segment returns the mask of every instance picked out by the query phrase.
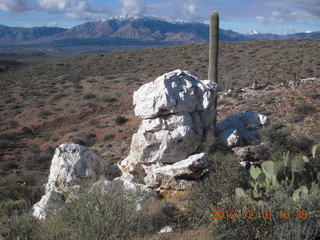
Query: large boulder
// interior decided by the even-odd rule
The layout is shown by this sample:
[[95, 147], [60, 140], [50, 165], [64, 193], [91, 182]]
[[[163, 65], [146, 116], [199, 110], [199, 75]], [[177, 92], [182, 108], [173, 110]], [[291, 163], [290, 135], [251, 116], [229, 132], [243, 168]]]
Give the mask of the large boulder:
[[100, 167], [101, 160], [99, 156], [84, 146], [76, 144], [61, 144], [56, 150], [51, 164], [49, 177], [46, 186], [46, 192], [51, 191], [62, 192], [67, 191], [70, 187], [83, 184], [86, 181], [96, 181], [99, 175]]
[[208, 155], [205, 153], [199, 153], [191, 156], [184, 160], [178, 162], [171, 165], [155, 166], [150, 167], [147, 171], [147, 175], [144, 179], [145, 184], [149, 187], [153, 188], [168, 189], [181, 190], [185, 189], [189, 187], [193, 184], [193, 180], [198, 179], [206, 173], [208, 165]]
[[257, 131], [260, 127], [265, 126], [268, 122], [267, 117], [263, 115], [251, 112], [246, 112], [241, 114], [233, 115], [228, 116], [225, 120], [217, 124], [218, 140], [219, 144], [226, 147], [231, 148], [243, 146], [254, 145], [258, 137], [258, 131]]
[[131, 145], [130, 152], [127, 158], [119, 165], [123, 172], [128, 172], [133, 173], [139, 164], [148, 165], [159, 163], [164, 164], [173, 164], [189, 157], [189, 156], [198, 152], [208, 152], [215, 143], [214, 127], [216, 115], [216, 110], [215, 101], [217, 88], [216, 84], [208, 80], [200, 80], [187, 71], [176, 70], [159, 77], [154, 81], [144, 85], [134, 93], [133, 100], [135, 107], [135, 114], [143, 119], [138, 131], [133, 135]]

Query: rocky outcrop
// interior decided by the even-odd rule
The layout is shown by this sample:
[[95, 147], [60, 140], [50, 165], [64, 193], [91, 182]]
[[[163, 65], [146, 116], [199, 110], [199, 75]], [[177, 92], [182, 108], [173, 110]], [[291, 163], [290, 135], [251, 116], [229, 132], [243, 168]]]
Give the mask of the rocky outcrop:
[[[123, 160], [119, 166], [123, 172], [128, 172], [137, 175], [138, 168], [145, 169], [138, 178], [145, 178], [150, 187], [171, 187], [176, 186], [180, 189], [180, 185], [176, 183], [172, 184], [165, 184], [165, 177], [160, 177], [164, 180], [155, 180], [150, 176], [156, 176], [148, 173], [149, 169], [154, 169], [154, 173], [159, 177], [166, 170], [170, 171], [177, 167], [177, 163], [181, 161], [183, 166], [184, 163], [190, 161], [189, 157], [194, 154], [209, 151], [215, 143], [215, 138], [214, 127], [216, 115], [216, 110], [215, 101], [217, 88], [216, 84], [206, 80], [202, 81], [187, 71], [176, 70], [161, 76], [154, 81], [144, 85], [133, 94], [133, 102], [135, 106], [135, 114], [143, 119], [137, 133], [133, 135], [129, 154], [127, 158]], [[175, 178], [178, 177], [168, 173], [167, 178], [171, 177]], [[190, 178], [186, 172], [184, 178]], [[156, 174], [158, 166], [159, 175]]]
[[258, 137], [258, 129], [263, 126], [267, 125], [268, 121], [267, 117], [263, 115], [251, 112], [246, 112], [241, 114], [233, 115], [228, 116], [225, 120], [217, 124], [218, 140], [219, 144], [225, 147], [230, 148], [238, 147], [243, 146], [254, 145]]
[[56, 150], [51, 164], [49, 177], [45, 189], [45, 194], [38, 203], [34, 204], [32, 215], [40, 219], [44, 219], [48, 211], [62, 205], [62, 193], [69, 191], [87, 182], [92, 182], [97, 181], [99, 174], [101, 160], [99, 156], [84, 146], [73, 144], [61, 144]]

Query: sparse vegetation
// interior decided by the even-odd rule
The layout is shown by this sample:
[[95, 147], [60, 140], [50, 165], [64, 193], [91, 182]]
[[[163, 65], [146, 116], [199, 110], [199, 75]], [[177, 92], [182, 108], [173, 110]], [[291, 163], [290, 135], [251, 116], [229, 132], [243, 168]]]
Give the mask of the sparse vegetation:
[[[164, 73], [178, 68], [189, 70], [203, 79], [207, 78], [207, 44], [193, 44], [186, 46], [180, 46], [124, 52], [115, 52], [33, 62], [32, 61], [7, 68], [0, 73], [0, 192], [0, 235], [8, 239], [62, 239], [100, 238], [104, 232], [119, 238], [149, 234], [146, 239], [170, 239], [170, 237], [152, 234], [165, 224], [171, 223], [178, 230], [183, 225], [183, 230], [194, 228], [200, 225], [212, 232], [211, 240], [219, 236], [223, 239], [246, 239], [263, 236], [264, 232], [270, 233], [271, 239], [276, 239], [276, 234], [282, 239], [313, 239], [307, 233], [316, 234], [318, 226], [312, 217], [307, 221], [294, 220], [286, 221], [275, 218], [273, 222], [263, 221], [222, 221], [210, 222], [210, 211], [235, 209], [265, 210], [256, 205], [251, 205], [236, 198], [234, 193], [237, 186], [247, 191], [252, 180], [243, 168], [239, 168], [237, 161], [232, 155], [216, 154], [210, 157], [211, 172], [195, 190], [187, 221], [178, 218], [175, 206], [170, 204], [139, 214], [129, 207], [130, 201], [121, 206], [109, 199], [114, 206], [121, 210], [119, 216], [95, 212], [95, 217], [101, 220], [93, 233], [90, 229], [94, 223], [86, 208], [83, 213], [78, 213], [68, 205], [45, 224], [40, 223], [27, 214], [27, 210], [39, 199], [42, 194], [54, 148], [64, 142], [73, 142], [92, 147], [104, 154], [106, 165], [111, 165], [124, 158], [127, 152], [131, 134], [138, 128], [133, 115], [131, 98], [134, 91], [144, 83], [154, 79]], [[314, 61], [318, 58], [319, 39], [291, 41], [265, 41], [234, 43], [221, 43], [219, 66], [219, 78], [221, 90], [233, 89], [234, 95], [223, 99], [224, 106], [219, 110], [218, 121], [230, 114], [238, 113], [249, 109], [270, 115], [271, 120], [280, 122], [261, 129], [262, 139], [271, 143], [268, 159], [276, 161], [282, 160], [283, 154], [290, 150], [291, 157], [302, 154], [310, 158], [310, 145], [320, 141], [320, 113], [318, 107], [320, 84], [311, 83], [305, 87], [296, 83], [294, 88], [283, 87], [277, 84], [293, 79], [298, 83], [300, 79], [320, 75], [320, 64]], [[319, 208], [318, 202], [319, 196], [310, 194], [307, 200], [298, 204], [291, 202], [292, 190], [284, 187], [283, 191], [277, 191], [265, 201], [271, 211], [275, 211], [279, 208], [296, 210], [303, 208], [310, 212]], [[253, 97], [241, 95], [241, 87], [251, 86], [253, 79], [257, 80], [260, 86], [268, 85], [269, 91], [259, 93]], [[101, 221], [108, 216], [118, 223], [118, 229], [111, 229], [111, 219]], [[107, 200], [98, 196], [84, 196], [82, 200], [97, 197], [103, 205]], [[84, 208], [84, 202], [72, 202], [80, 209]], [[150, 222], [154, 223], [154, 228], [145, 228]], [[82, 230], [77, 225], [78, 221], [84, 224]], [[128, 219], [122, 219], [124, 208]], [[106, 128], [101, 136], [99, 128]], [[120, 223], [127, 223], [127, 229]], [[237, 237], [234, 228], [239, 230]], [[53, 149], [46, 150], [50, 144]], [[130, 124], [122, 126], [129, 120]], [[112, 140], [117, 139], [116, 145]]]
[[113, 134], [108, 134], [104, 136], [103, 139], [104, 141], [108, 141], [114, 138], [116, 136]]

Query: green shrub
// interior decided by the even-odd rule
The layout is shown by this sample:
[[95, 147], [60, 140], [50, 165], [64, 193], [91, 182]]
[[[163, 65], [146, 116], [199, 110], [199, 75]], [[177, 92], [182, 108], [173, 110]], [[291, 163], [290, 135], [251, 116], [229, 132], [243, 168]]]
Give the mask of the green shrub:
[[113, 134], [108, 134], [104, 136], [103, 139], [105, 141], [107, 141], [113, 139], [115, 135]]
[[142, 218], [140, 213], [136, 209], [136, 202], [137, 194], [127, 190], [126, 191], [121, 183], [114, 182], [103, 192], [98, 189], [83, 194], [77, 199], [66, 204], [58, 211], [50, 216], [41, 228], [45, 238], [39, 238], [42, 239], [56, 239], [52, 236], [58, 236], [62, 239], [73, 239], [82, 240], [93, 239], [97, 240], [114, 239], [127, 239], [134, 236], [138, 236], [146, 226], [143, 225], [142, 222], [146, 223]]
[[27, 213], [24, 213], [20, 215], [14, 215], [8, 219], [5, 223], [7, 229], [7, 233], [5, 233], [5, 239], [10, 240], [14, 240], [18, 239], [23, 240], [29, 240], [38, 239], [36, 234], [39, 228], [39, 222]]
[[209, 222], [209, 214], [212, 207], [216, 204], [222, 199], [234, 194], [235, 188], [242, 186], [246, 186], [245, 175], [245, 170], [239, 164], [235, 157], [231, 155], [226, 155], [222, 153], [216, 153], [210, 156], [210, 172], [193, 190], [189, 208], [191, 213], [190, 216], [190, 224], [194, 226], [198, 226]]
[[72, 139], [74, 143], [86, 146], [91, 146], [95, 144], [97, 139], [96, 140], [96, 135], [92, 133], [87, 133], [83, 132], [79, 134], [74, 137], [72, 137]]
[[313, 140], [305, 136], [297, 136], [295, 137], [290, 134], [290, 130], [283, 125], [278, 123], [274, 123], [269, 126], [261, 129], [259, 131], [262, 140], [270, 143], [269, 152], [272, 158], [278, 158], [284, 152], [290, 151], [292, 153], [309, 153], [311, 147], [314, 143]]
[[115, 120], [115, 121], [118, 125], [122, 125], [128, 121], [129, 120], [125, 117], [121, 116], [117, 116]]
[[53, 114], [49, 111], [45, 110], [42, 111], [40, 111], [39, 116], [39, 117], [44, 118], [48, 117], [49, 116]]
[[117, 101], [117, 99], [113, 97], [108, 96], [104, 96], [102, 99], [102, 101], [109, 103], [112, 103]]
[[85, 99], [92, 99], [96, 98], [96, 95], [94, 94], [89, 93], [87, 94], [86, 94], [82, 97]]
[[308, 103], [302, 103], [304, 104], [297, 105], [294, 109], [294, 114], [291, 120], [291, 121], [296, 122], [298, 122], [302, 120], [307, 116], [312, 114], [316, 112], [317, 110], [314, 106]]
[[27, 202], [23, 199], [18, 199], [20, 200], [15, 200], [1, 201], [0, 204], [0, 217], [3, 216], [10, 216], [13, 214], [21, 214], [28, 206]]

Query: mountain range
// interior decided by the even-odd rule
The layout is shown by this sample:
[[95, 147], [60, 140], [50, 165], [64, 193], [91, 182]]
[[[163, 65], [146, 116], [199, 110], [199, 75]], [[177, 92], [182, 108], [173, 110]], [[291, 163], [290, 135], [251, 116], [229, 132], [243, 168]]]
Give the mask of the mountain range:
[[[169, 21], [164, 19], [152, 17], [142, 17], [140, 18], [115, 18], [93, 22], [88, 22], [68, 29], [56, 27], [35, 27], [29, 28], [0, 26], [0, 45], [3, 50], [3, 46], [22, 46], [26, 47], [30, 46], [45, 47], [97, 46], [150, 46], [173, 45], [209, 42], [209, 25], [202, 23], [190, 23], [174, 21]], [[311, 38], [320, 38], [320, 31], [308, 33], [299, 33], [288, 35], [264, 34], [254, 31], [247, 34], [243, 34], [228, 30], [220, 29], [220, 37], [221, 41], [229, 42], [234, 41], [267, 40], [285, 40]]]

